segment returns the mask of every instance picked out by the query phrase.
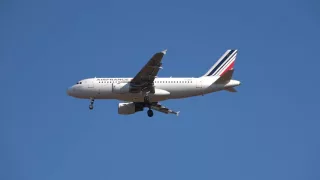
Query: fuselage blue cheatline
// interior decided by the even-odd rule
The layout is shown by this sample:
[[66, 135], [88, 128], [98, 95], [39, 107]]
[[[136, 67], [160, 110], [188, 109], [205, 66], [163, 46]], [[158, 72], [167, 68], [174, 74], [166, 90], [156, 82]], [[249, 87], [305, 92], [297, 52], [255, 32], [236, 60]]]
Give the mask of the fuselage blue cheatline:
[[240, 81], [231, 79], [234, 71], [234, 64], [237, 54], [237, 50], [227, 50], [221, 57], [203, 76], [196, 78], [191, 77], [181, 78], [157, 78], [158, 70], [162, 69], [161, 65], [162, 57], [166, 54], [166, 50], [155, 54], [152, 57], [134, 78], [92, 78], [81, 80], [67, 90], [67, 94], [76, 98], [90, 99], [89, 109], [93, 109], [93, 104], [95, 99], [115, 99], [127, 102], [118, 103], [118, 113], [126, 115], [141, 111], [143, 111], [145, 107], [149, 109], [147, 113], [149, 117], [153, 116], [153, 110], [154, 110], [168, 114], [169, 113], [179, 115], [179, 110], [178, 112], [168, 109], [158, 102], [170, 99], [176, 99], [202, 95], [218, 91], [225, 90], [231, 92], [235, 92], [237, 91], [233, 88], [240, 85]]

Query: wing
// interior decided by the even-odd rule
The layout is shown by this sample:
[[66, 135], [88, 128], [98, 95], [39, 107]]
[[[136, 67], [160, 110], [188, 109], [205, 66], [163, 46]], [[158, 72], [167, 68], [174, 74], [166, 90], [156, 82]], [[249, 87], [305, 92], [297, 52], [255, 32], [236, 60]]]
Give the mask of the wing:
[[147, 91], [154, 92], [153, 82], [157, 75], [159, 70], [163, 67], [161, 67], [162, 63], [161, 62], [163, 57], [166, 53], [167, 50], [165, 50], [157, 53], [152, 56], [152, 57], [148, 62], [140, 71], [131, 81], [131, 85], [135, 87], [136, 87], [135, 90], [139, 89], [138, 92], [143, 91]]
[[181, 111], [178, 111], [176, 112], [165, 107], [158, 103], [154, 105], [151, 105], [151, 109], [161, 112], [167, 114], [172, 113], [170, 114], [174, 114], [178, 116], [180, 112]]

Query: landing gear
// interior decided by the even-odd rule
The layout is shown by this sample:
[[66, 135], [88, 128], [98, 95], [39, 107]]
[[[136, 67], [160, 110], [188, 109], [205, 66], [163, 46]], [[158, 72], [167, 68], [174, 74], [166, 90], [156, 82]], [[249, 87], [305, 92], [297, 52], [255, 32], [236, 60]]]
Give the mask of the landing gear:
[[151, 117], [153, 116], [153, 112], [150, 108], [147, 112], [147, 114], [150, 118]]
[[92, 110], [93, 109], [94, 99], [94, 98], [89, 99], [92, 100], [90, 102], [89, 109]]
[[147, 94], [144, 98], [144, 102], [149, 104], [150, 103], [150, 99], [148, 95]]
[[144, 98], [145, 107], [148, 107], [150, 109], [147, 111], [147, 115], [150, 117], [154, 116], [153, 115], [153, 111], [151, 109], [151, 104], [150, 99], [148, 95], [148, 92]]

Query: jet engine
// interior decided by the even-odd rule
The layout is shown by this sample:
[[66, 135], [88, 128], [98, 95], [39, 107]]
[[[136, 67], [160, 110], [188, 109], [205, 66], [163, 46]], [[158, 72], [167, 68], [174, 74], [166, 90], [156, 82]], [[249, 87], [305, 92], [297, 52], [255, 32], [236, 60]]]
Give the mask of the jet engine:
[[127, 115], [132, 114], [138, 111], [143, 111], [143, 106], [136, 104], [132, 102], [128, 102], [130, 103], [119, 103], [118, 108], [118, 114]]

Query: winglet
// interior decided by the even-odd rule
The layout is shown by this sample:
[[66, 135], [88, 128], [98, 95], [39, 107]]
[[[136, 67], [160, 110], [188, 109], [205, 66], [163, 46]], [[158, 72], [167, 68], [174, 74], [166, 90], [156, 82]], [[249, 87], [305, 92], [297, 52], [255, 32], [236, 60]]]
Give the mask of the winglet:
[[180, 111], [177, 111], [176, 114], [176, 116], [179, 116]]
[[166, 54], [167, 50], [166, 48], [165, 50], [161, 51], [164, 55]]

